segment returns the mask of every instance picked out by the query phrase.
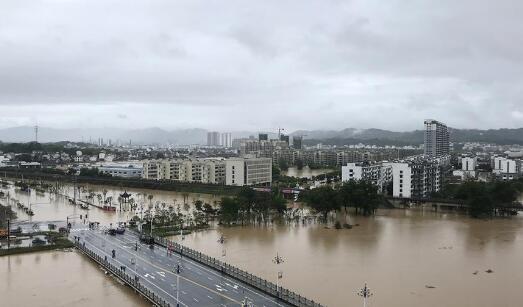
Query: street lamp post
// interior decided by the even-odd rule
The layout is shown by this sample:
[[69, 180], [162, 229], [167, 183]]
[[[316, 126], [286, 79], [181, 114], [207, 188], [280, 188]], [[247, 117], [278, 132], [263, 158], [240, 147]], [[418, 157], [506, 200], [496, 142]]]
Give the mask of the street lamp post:
[[226, 249], [225, 245], [226, 239], [222, 234], [218, 240], [217, 242], [221, 244], [222, 246], [222, 257], [224, 257], [224, 260], [221, 268], [223, 272], [223, 263], [227, 262], [225, 261], [226, 253]]
[[180, 285], [179, 278], [181, 271], [181, 267], [179, 263], [178, 262], [176, 269], [177, 278], [176, 291], [176, 307], [179, 307], [179, 291]]
[[[276, 282], [277, 288], [277, 296], [279, 297], [280, 288], [279, 281], [283, 276], [283, 271], [277, 270], [277, 284]], [[284, 260], [284, 259], [277, 253], [276, 257], [273, 260], [273, 264], [274, 262], [277, 266], [285, 261]]]
[[366, 303], [367, 299], [368, 298], [374, 294], [369, 290], [371, 289], [367, 287], [367, 283], [365, 283], [364, 287], [357, 292], [357, 295], [363, 297], [363, 306], [366, 307]]

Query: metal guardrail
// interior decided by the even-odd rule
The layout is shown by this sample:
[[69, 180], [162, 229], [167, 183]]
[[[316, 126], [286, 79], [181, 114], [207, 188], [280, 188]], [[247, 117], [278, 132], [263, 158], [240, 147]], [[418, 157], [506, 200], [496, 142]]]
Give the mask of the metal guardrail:
[[110, 263], [109, 262], [106, 257], [102, 257], [85, 247], [85, 244], [80, 244], [79, 242], [75, 242], [75, 246], [86, 255], [104, 268], [109, 272], [125, 283], [139, 293], [156, 306], [163, 307], [171, 307], [170, 303], [169, 303], [159, 296], [155, 294], [155, 292], [151, 290], [142, 284], [139, 279], [136, 279], [128, 274], [124, 271]]
[[259, 290], [283, 301], [294, 306], [301, 307], [325, 307], [325, 306], [304, 297], [294, 292], [280, 286], [280, 287], [273, 283], [249, 273], [217, 259], [206, 255], [175, 242], [159, 237], [154, 237], [155, 243], [165, 247], [169, 247], [176, 252], [193, 260], [217, 270], [249, 285]]

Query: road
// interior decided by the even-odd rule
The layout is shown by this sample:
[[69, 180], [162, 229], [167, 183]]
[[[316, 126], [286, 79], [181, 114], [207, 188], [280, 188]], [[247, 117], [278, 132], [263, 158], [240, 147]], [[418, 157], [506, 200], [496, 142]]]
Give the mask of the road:
[[[100, 230], [90, 230], [82, 226], [72, 228], [70, 235], [74, 240], [74, 236], [80, 237], [80, 243], [85, 242], [85, 246], [99, 255], [104, 256], [114, 265], [118, 267], [125, 266], [126, 272], [139, 278], [141, 283], [161, 296], [173, 306], [176, 306], [177, 286], [179, 287], [178, 296], [180, 306], [241, 306], [243, 302], [250, 302], [254, 306], [291, 306], [259, 291], [252, 287], [224, 275], [220, 272], [177, 254], [168, 254], [167, 249], [156, 245], [151, 249], [148, 245], [140, 243], [138, 236], [131, 232], [127, 231], [122, 235], [109, 235]], [[176, 268], [180, 264], [180, 273], [176, 274]], [[113, 249], [115, 253], [115, 258], [111, 258]], [[135, 251], [137, 243], [139, 248]]]

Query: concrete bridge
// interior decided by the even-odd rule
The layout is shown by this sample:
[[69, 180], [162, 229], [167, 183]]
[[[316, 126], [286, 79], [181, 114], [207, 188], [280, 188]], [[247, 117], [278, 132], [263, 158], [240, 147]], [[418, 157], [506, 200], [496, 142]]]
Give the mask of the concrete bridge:
[[122, 281], [155, 305], [164, 307], [172, 306], [275, 306], [322, 307], [322, 305], [297, 294], [287, 289], [277, 286], [273, 283], [199, 252], [162, 238], [155, 238], [155, 245], [151, 246], [140, 242], [138, 234], [128, 230], [123, 234], [110, 235], [101, 230], [89, 229], [83, 225], [72, 228], [69, 236], [75, 243], [78, 249], [101, 266], [108, 272]]

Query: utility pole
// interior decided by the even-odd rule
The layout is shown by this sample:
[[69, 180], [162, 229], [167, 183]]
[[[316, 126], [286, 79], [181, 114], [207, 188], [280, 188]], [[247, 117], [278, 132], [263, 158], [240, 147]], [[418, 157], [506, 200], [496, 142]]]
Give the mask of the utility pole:
[[10, 246], [10, 220], [8, 217], [7, 222], [7, 245], [8, 243], [7, 247], [9, 250]]
[[224, 260], [222, 264], [221, 268], [222, 272], [224, 270], [223, 263], [225, 263], [226, 251], [225, 243], [226, 241], [225, 237], [222, 235], [221, 235], [217, 242], [221, 244], [222, 246], [222, 257], [224, 257]]

